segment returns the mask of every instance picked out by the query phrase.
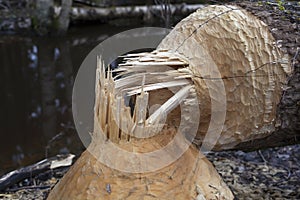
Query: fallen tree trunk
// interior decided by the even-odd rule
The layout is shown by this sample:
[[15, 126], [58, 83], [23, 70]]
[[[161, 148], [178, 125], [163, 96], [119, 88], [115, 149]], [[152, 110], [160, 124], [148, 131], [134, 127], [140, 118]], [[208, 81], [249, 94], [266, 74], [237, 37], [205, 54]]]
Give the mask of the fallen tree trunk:
[[[152, 5], [146, 6], [143, 5], [139, 6], [131, 6], [109, 7], [104, 8], [94, 7], [72, 7], [71, 12], [71, 22], [82, 21], [106, 21], [114, 19], [127, 18], [151, 18], [156, 15], [159, 16], [162, 11], [162, 7], [159, 5]], [[204, 6], [203, 4], [171, 4], [170, 7], [171, 15], [185, 16]], [[61, 7], [56, 7], [56, 12], [60, 12]]]
[[72, 161], [75, 156], [71, 154], [67, 154], [69, 155], [57, 155], [57, 156], [46, 159], [32, 165], [21, 168], [8, 173], [1, 177], [0, 178], [0, 191], [4, 190], [13, 185], [27, 178], [31, 178], [46, 171], [56, 169], [61, 167], [70, 166], [72, 163]]
[[[230, 144], [228, 135], [224, 134], [225, 138], [224, 142], [225, 146], [214, 147], [214, 150], [235, 149], [251, 151], [264, 148], [295, 144], [300, 143], [300, 63], [300, 54], [299, 22], [292, 24], [288, 18], [283, 18], [277, 13], [267, 14], [271, 8], [260, 8], [261, 12], [256, 11], [258, 6], [255, 8], [249, 8], [256, 16], [261, 18], [268, 26], [268, 29], [273, 33], [278, 45], [285, 54], [289, 54], [288, 62], [290, 63], [292, 70], [286, 79], [285, 83], [281, 86], [283, 90], [275, 94], [281, 99], [273, 100], [273, 128], [269, 127], [264, 130], [266, 136], [255, 133], [248, 139], [238, 136], [234, 136], [238, 139], [234, 143]], [[227, 87], [231, 78], [238, 80], [238, 79], [243, 78], [247, 79], [247, 75], [245, 74], [240, 77], [232, 74], [227, 75], [226, 73], [221, 73], [221, 75], [226, 74], [222, 79], [225, 81], [225, 87]], [[214, 61], [218, 61], [220, 66], [224, 67], [228, 61], [221, 59], [223, 53], [221, 52], [228, 53], [225, 45], [224, 50], [220, 49], [220, 54], [216, 53], [219, 56], [214, 57]], [[234, 108], [236, 113], [242, 112], [240, 115], [250, 116], [257, 111], [250, 112], [247, 114], [243, 113], [243, 109]], [[213, 49], [215, 40], [222, 40], [222, 35], [218, 38], [213, 38], [208, 46]], [[233, 118], [233, 124], [237, 125], [239, 118], [246, 119], [242, 117], [235, 118], [229, 116], [227, 111], [227, 118]], [[251, 132], [251, 131], [244, 129], [239, 133], [244, 136]], [[247, 98], [257, 98], [262, 100], [261, 97], [249, 95]], [[243, 100], [240, 95], [241, 99], [231, 106], [235, 106], [238, 107], [238, 103]], [[261, 37], [266, 38], [266, 35], [262, 36], [255, 34], [257, 40]], [[225, 22], [220, 22], [221, 26], [225, 27]], [[254, 117], [252, 120], [249, 120], [249, 124], [256, 120]], [[256, 27], [252, 27], [251, 31], [255, 31]], [[203, 127], [207, 126], [207, 122], [201, 126]], [[231, 92], [227, 93], [227, 98], [229, 97]], [[187, 54], [188, 49], [182, 54]], [[244, 90], [248, 90], [249, 88], [244, 87]], [[176, 37], [172, 39], [176, 42]], [[172, 49], [172, 45], [167, 47]], [[210, 111], [205, 110], [205, 114]], [[226, 133], [226, 128], [222, 130]], [[225, 122], [225, 128], [228, 127]], [[209, 20], [205, 21], [209, 24]], [[202, 30], [198, 30], [198, 32], [202, 32]], [[203, 31], [205, 35], [207, 31]], [[294, 35], [290, 33], [294, 31]], [[202, 80], [206, 80], [204, 76]], [[212, 27], [207, 28], [212, 30]], [[261, 58], [256, 57], [256, 60]], [[235, 62], [234, 59], [231, 64]], [[258, 75], [257, 80], [260, 79]], [[273, 20], [269, 19], [273, 17]], [[212, 17], [210, 20], [214, 20]], [[215, 34], [213, 37], [217, 37]], [[200, 139], [200, 145], [202, 139]], [[243, 6], [242, 2], [240, 5]], [[214, 54], [212, 51], [211, 55]], [[223, 133], [221, 135], [222, 138]]]
[[[299, 143], [300, 125], [300, 110], [299, 105], [300, 99], [299, 95], [300, 91], [300, 82], [299, 65], [300, 59], [299, 50], [297, 54], [297, 49], [300, 45], [299, 41], [299, 36], [300, 32], [296, 25], [300, 23], [292, 24], [288, 18], [285, 19], [281, 16], [287, 13], [279, 13], [277, 12], [284, 12], [277, 9], [276, 14], [273, 8], [267, 8], [260, 6], [248, 7], [248, 10], [258, 17], [268, 25], [268, 28], [273, 34], [278, 43], [289, 56], [290, 62], [294, 69], [287, 79], [287, 83], [281, 95], [281, 99], [276, 108], [276, 127], [271, 135], [257, 139], [251, 139], [248, 141], [242, 141], [235, 146], [230, 147], [231, 149], [250, 150], [255, 150], [265, 148]], [[243, 6], [246, 10], [249, 5], [241, 3], [237, 5]], [[294, 35], [290, 33], [295, 31]]]

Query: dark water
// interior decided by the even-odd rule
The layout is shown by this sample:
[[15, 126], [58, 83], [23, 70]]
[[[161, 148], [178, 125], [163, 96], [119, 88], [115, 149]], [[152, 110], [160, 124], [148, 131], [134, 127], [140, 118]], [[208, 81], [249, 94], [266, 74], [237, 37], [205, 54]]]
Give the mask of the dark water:
[[108, 37], [122, 31], [129, 29], [133, 27], [118, 27], [106, 25], [92, 26], [87, 26], [71, 29], [67, 36], [58, 38], [40, 37], [0, 36], [0, 139], [0, 175], [4, 173], [22, 166], [34, 163], [39, 160], [43, 159], [47, 156], [69, 152], [78, 154], [84, 150], [83, 146], [77, 135], [73, 122], [72, 111], [72, 95], [73, 83], [77, 72], [83, 60], [86, 56], [95, 46]]

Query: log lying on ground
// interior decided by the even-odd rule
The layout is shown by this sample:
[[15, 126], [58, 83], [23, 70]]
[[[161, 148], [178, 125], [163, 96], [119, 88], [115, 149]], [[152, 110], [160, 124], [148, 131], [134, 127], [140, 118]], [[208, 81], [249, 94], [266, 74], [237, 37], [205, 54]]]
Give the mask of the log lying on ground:
[[[159, 5], [140, 6], [136, 5], [137, 6], [130, 6], [108, 7], [104, 8], [94, 7], [73, 7], [71, 10], [71, 19], [73, 22], [80, 21], [96, 21], [94, 20], [105, 21], [114, 19], [129, 18], [146, 18], [156, 14], [159, 15], [163, 8]], [[185, 16], [204, 6], [203, 4], [188, 4], [190, 5], [182, 4], [170, 4], [170, 14], [173, 15]], [[61, 7], [55, 7], [56, 13], [60, 13]]]
[[1, 177], [0, 178], [0, 191], [4, 190], [13, 185], [27, 178], [31, 178], [38, 174], [42, 173], [48, 170], [51, 170], [56, 169], [60, 167], [70, 166], [72, 163], [72, 161], [75, 156], [71, 154], [66, 154], [68, 155], [57, 155], [57, 156], [46, 159], [43, 160], [35, 164], [19, 169], [13, 171]]
[[[274, 39], [265, 24], [252, 15], [237, 7], [220, 6], [212, 6], [199, 10], [180, 22], [160, 44], [157, 51], [149, 54], [130, 55], [127, 62], [119, 70], [123, 68], [126, 73], [135, 73], [136, 78], [140, 72], [140, 79], [146, 72], [150, 72], [159, 62], [153, 55], [157, 54], [157, 58], [163, 57], [176, 58], [183, 63], [177, 65], [170, 77], [179, 81], [178, 76], [193, 83], [199, 100], [200, 120], [197, 137], [194, 141], [197, 144], [204, 144], [208, 148], [212, 147], [216, 150], [232, 149], [240, 143], [266, 137], [274, 132], [278, 122], [276, 118], [276, 110], [289, 74], [291, 70], [288, 55], [284, 55], [277, 47]], [[151, 80], [155, 75], [150, 74], [151, 78], [146, 75], [146, 80]], [[178, 120], [181, 116], [176, 114], [172, 120]], [[166, 66], [173, 67], [166, 62]]]

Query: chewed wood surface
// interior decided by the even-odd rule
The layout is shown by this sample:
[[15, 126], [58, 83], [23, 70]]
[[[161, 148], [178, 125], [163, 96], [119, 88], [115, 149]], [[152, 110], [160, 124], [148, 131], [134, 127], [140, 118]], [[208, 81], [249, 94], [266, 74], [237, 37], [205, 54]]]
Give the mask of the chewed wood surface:
[[[232, 148], [241, 142], [266, 136], [274, 131], [276, 123], [276, 108], [282, 94], [282, 87], [286, 82], [286, 77], [291, 71], [289, 67], [289, 58], [279, 50], [274, 39], [263, 22], [239, 7], [231, 6], [209, 6], [192, 14], [177, 24], [171, 32], [161, 43], [155, 51], [149, 53], [131, 54], [124, 57], [125, 63], [121, 64], [114, 72], [119, 74], [114, 78], [110, 69], [106, 70], [99, 58], [96, 76], [96, 94], [94, 122], [94, 131], [92, 135], [92, 143], [62, 180], [58, 183], [47, 198], [49, 199], [233, 199], [232, 193], [206, 158], [192, 144], [178, 160], [156, 171], [144, 173], [126, 173], [110, 168], [95, 158], [113, 158], [114, 164], [136, 167], [143, 166], [134, 159], [123, 159], [122, 155], [112, 151], [103, 156], [103, 143], [108, 140], [126, 151], [143, 153], [158, 150], [165, 146], [174, 137], [181, 118], [192, 125], [195, 119], [192, 113], [186, 112], [179, 108], [184, 105], [193, 106], [199, 106], [201, 117], [195, 142], [199, 144], [214, 145], [214, 149], [223, 149]], [[216, 138], [213, 131], [220, 131], [221, 136]], [[151, 112], [149, 108], [156, 105], [161, 105]], [[204, 140], [205, 134], [213, 134], [208, 139]], [[210, 130], [208, 126], [221, 127]], [[182, 143], [188, 142], [186, 138], [182, 137]], [[130, 107], [127, 101], [135, 101]], [[224, 125], [221, 119], [223, 115], [225, 120]]]

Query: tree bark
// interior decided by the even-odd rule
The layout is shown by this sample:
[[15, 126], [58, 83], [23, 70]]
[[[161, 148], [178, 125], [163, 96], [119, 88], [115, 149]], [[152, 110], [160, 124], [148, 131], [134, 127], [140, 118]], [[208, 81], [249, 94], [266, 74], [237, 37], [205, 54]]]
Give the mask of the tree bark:
[[299, 20], [293, 22], [292, 16], [295, 14], [286, 15], [284, 11], [272, 9], [272, 7], [276, 7], [276, 5], [265, 5], [261, 6], [255, 4], [239, 3], [238, 5], [244, 8], [259, 18], [266, 23], [277, 41], [281, 41], [282, 49], [289, 54], [291, 60], [293, 70], [292, 74], [288, 77], [287, 84], [282, 94], [282, 98], [277, 108], [277, 126], [275, 132], [266, 137], [241, 143], [233, 148], [236, 149], [250, 151], [265, 148], [296, 144], [300, 144], [300, 47], [300, 41], [299, 34], [300, 36]]
[[58, 17], [58, 26], [56, 28], [57, 35], [61, 35], [65, 34], [68, 29], [70, 20], [70, 14], [72, 6], [72, 0], [62, 0], [61, 11], [59, 16]]
[[277, 117], [279, 124], [275, 132], [270, 135], [266, 137], [245, 142], [241, 143], [233, 148], [236, 149], [250, 151], [266, 148], [281, 146], [296, 144], [300, 144], [300, 64], [296, 64], [294, 72], [289, 79], [287, 86], [287, 88], [283, 93], [281, 101], [278, 106], [277, 113]]
[[33, 19], [33, 25], [36, 32], [40, 35], [44, 35], [48, 33], [51, 28], [53, 20], [52, 21], [53, 8], [54, 4], [53, 0], [37, 0], [36, 3], [35, 15]]

